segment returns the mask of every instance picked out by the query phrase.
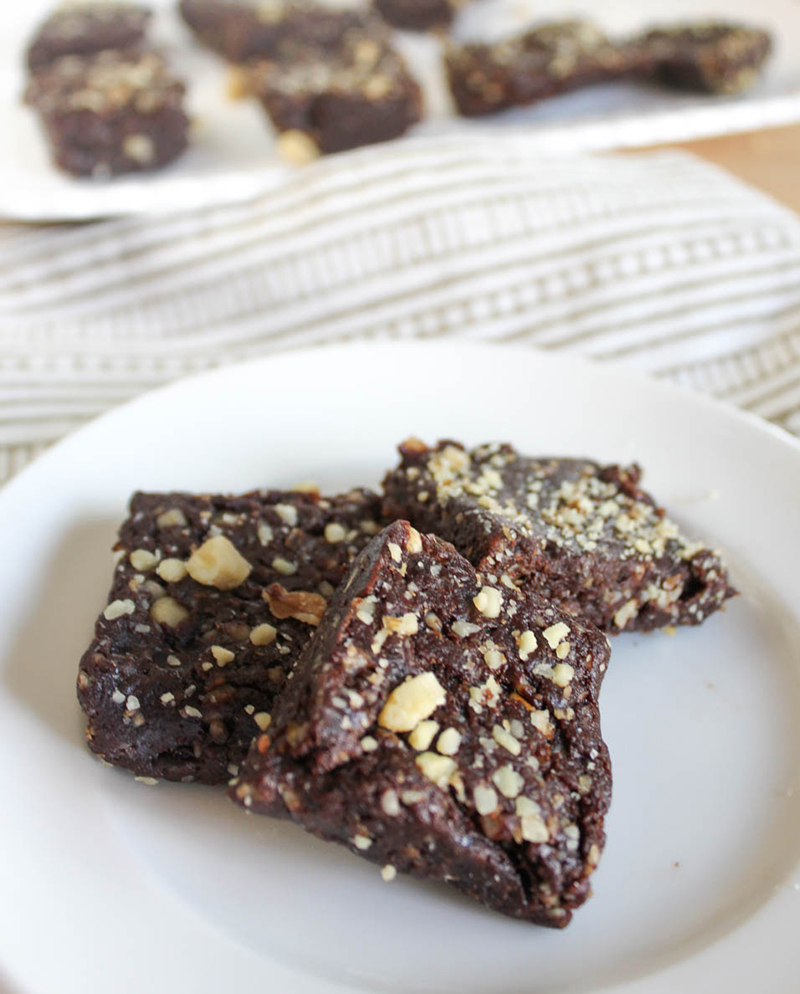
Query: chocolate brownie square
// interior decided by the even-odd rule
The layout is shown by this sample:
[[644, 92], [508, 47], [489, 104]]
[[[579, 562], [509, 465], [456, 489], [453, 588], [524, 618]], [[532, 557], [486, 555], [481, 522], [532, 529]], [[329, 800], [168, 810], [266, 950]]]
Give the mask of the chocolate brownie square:
[[302, 162], [319, 154], [341, 151], [398, 137], [420, 119], [422, 108], [421, 91], [402, 58], [384, 39], [382, 31], [348, 31], [335, 48], [327, 48], [297, 40], [285, 41], [272, 59], [256, 64], [251, 77], [252, 90], [257, 95], [279, 133], [279, 148], [287, 158]]
[[384, 881], [402, 872], [450, 883], [492, 909], [532, 922], [561, 929], [590, 893], [590, 880], [604, 845], [603, 823], [611, 792], [609, 757], [601, 736], [596, 695], [609, 657], [608, 640], [596, 629], [561, 613], [538, 597], [477, 572], [450, 544], [396, 521], [370, 543], [345, 577], [264, 733], [256, 739], [231, 797], [248, 810], [294, 821], [324, 839], [336, 841], [381, 867]]
[[88, 719], [87, 737], [90, 748], [106, 760], [143, 776], [214, 784], [227, 781], [237, 770], [255, 733], [266, 727], [275, 698], [283, 689], [301, 649], [310, 638], [343, 571], [379, 527], [379, 500], [366, 490], [327, 499], [313, 493], [271, 491], [235, 496], [136, 493], [116, 546], [119, 558], [107, 604], [97, 621], [94, 638], [80, 665], [77, 694]]
[[105, 177], [129, 172], [159, 169], [176, 159], [187, 148], [189, 120], [183, 108], [184, 84], [170, 72], [162, 57], [154, 53], [138, 53], [107, 50], [92, 56], [65, 56], [35, 74], [27, 89], [26, 100], [39, 114], [51, 147], [52, 158], [58, 167], [75, 176]]
[[735, 593], [719, 556], [701, 542], [688, 539], [640, 485], [640, 467], [603, 466], [589, 460], [522, 456], [509, 445], [489, 444], [468, 450], [458, 442], [442, 441], [432, 449], [412, 438], [400, 446], [401, 464], [386, 476], [384, 511], [390, 518], [407, 517], [416, 527], [442, 535], [483, 572], [522, 584], [568, 612], [614, 634], [627, 630], [647, 631], [671, 625], [700, 623]]
[[201, 42], [231, 62], [242, 63], [276, 56], [279, 46], [288, 39], [325, 49], [336, 47], [348, 31], [365, 29], [373, 20], [367, 13], [358, 10], [336, 9], [307, 0], [202, 0], [180, 0], [179, 9], [182, 17]]
[[737, 94], [749, 89], [759, 78], [772, 47], [770, 35], [766, 31], [741, 25], [716, 22], [700, 23], [652, 29], [645, 34], [642, 43], [657, 63], [660, 77], [667, 84], [683, 88], [719, 94]]
[[53, 13], [41, 24], [29, 46], [27, 54], [28, 68], [34, 73], [65, 55], [92, 55], [104, 50], [138, 50], [142, 43], [151, 17], [151, 10], [138, 4], [106, 2], [91, 2], [64, 6]]
[[515, 106], [525, 105], [587, 85], [640, 74], [651, 67], [649, 52], [641, 44], [613, 42], [596, 27], [584, 20], [548, 23], [519, 35], [491, 44], [473, 43], [461, 45], [451, 41], [445, 52], [445, 66], [451, 91], [459, 113], [466, 116], [486, 115]]

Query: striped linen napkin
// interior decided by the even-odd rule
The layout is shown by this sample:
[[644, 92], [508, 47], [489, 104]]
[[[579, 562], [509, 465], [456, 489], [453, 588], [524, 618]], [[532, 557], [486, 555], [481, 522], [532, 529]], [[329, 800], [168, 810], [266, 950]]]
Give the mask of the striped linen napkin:
[[0, 480], [13, 474], [47, 445], [99, 413], [161, 383], [230, 361], [292, 348], [343, 340], [430, 337], [522, 343], [615, 361], [723, 398], [800, 433], [800, 219], [771, 199], [705, 162], [679, 152], [629, 156], [541, 157], [532, 137], [516, 136], [432, 140], [368, 149], [327, 159], [297, 172], [278, 189], [254, 200], [179, 216], [115, 219], [80, 225], [0, 229]]

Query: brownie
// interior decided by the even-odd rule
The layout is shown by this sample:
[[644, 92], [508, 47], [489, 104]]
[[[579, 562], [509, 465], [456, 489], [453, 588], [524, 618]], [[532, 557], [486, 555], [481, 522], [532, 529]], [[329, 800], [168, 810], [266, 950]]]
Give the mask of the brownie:
[[611, 788], [609, 757], [601, 736], [596, 695], [609, 657], [608, 640], [594, 627], [565, 616], [541, 599], [479, 573], [449, 544], [398, 521], [375, 538], [354, 563], [297, 666], [294, 679], [276, 707], [271, 725], [255, 741], [230, 797], [250, 811], [291, 820], [324, 839], [338, 842], [381, 867], [384, 881], [402, 872], [450, 883], [488, 907], [520, 919], [560, 929], [590, 894], [590, 877], [600, 858]]
[[771, 51], [771, 37], [766, 31], [735, 24], [709, 22], [692, 25], [653, 29], [646, 33], [642, 42], [657, 63], [659, 77], [667, 84], [683, 88], [719, 94], [734, 94], [743, 92], [756, 82]]
[[201, 42], [231, 62], [240, 63], [276, 56], [280, 45], [290, 38], [323, 49], [335, 48], [348, 31], [364, 29], [373, 20], [369, 15], [357, 10], [333, 9], [308, 0], [185, 0], [180, 0], [179, 8], [182, 18]]
[[279, 148], [288, 158], [301, 159], [389, 140], [400, 136], [419, 120], [422, 112], [422, 95], [419, 85], [411, 75], [403, 59], [384, 39], [382, 32], [371, 30], [348, 31], [335, 48], [324, 48], [314, 43], [293, 39], [285, 41], [271, 60], [258, 63], [251, 74], [251, 86], [279, 133]]
[[649, 50], [637, 43], [614, 43], [595, 26], [585, 21], [564, 21], [544, 24], [525, 33], [493, 44], [473, 43], [461, 45], [451, 41], [445, 50], [445, 67], [451, 91], [459, 114], [476, 117], [516, 106], [525, 105], [584, 86], [640, 74], [652, 68]]
[[30, 44], [27, 54], [28, 68], [34, 73], [65, 55], [92, 55], [104, 50], [137, 50], [142, 44], [151, 16], [151, 10], [138, 4], [105, 2], [91, 2], [76, 4], [58, 9], [42, 23]]
[[136, 53], [107, 50], [92, 56], [65, 56], [37, 73], [28, 86], [25, 99], [39, 114], [51, 147], [52, 159], [61, 169], [76, 176], [110, 176], [128, 172], [159, 169], [177, 158], [187, 148], [189, 120], [183, 108], [184, 86], [169, 70], [161, 56], [155, 53]]
[[374, 0], [374, 7], [387, 23], [400, 29], [416, 31], [426, 31], [434, 28], [445, 27], [450, 24], [458, 7], [462, 5], [463, 0]]
[[275, 697], [282, 691], [302, 647], [307, 643], [344, 569], [378, 529], [379, 500], [367, 491], [356, 491], [326, 500], [313, 493], [270, 491], [237, 496], [138, 493], [132, 498], [129, 519], [122, 525], [116, 547], [119, 557], [107, 606], [97, 621], [94, 638], [80, 665], [77, 694], [88, 719], [87, 744], [102, 758], [142, 776], [217, 784], [236, 773], [253, 735], [266, 726]]
[[522, 456], [509, 445], [491, 444], [467, 450], [458, 442], [442, 441], [433, 449], [413, 438], [400, 445], [401, 464], [386, 476], [384, 511], [390, 518], [408, 518], [416, 527], [443, 536], [484, 573], [507, 578], [539, 593], [571, 615], [587, 620], [613, 635], [624, 630], [648, 631], [670, 625], [699, 624], [735, 593], [719, 556], [702, 543], [688, 539], [640, 485], [640, 467], [603, 466], [590, 460]]

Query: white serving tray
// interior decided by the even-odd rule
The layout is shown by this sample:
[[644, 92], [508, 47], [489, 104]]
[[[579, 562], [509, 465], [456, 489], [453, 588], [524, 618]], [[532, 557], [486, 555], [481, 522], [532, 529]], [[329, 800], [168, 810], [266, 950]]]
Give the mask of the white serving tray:
[[[750, 93], [737, 97], [716, 97], [679, 93], [645, 85], [613, 84], [559, 97], [533, 107], [510, 111], [490, 119], [466, 120], [453, 115], [442, 76], [439, 43], [431, 36], [397, 33], [398, 42], [425, 86], [428, 116], [404, 142], [420, 137], [457, 136], [513, 131], [534, 150], [559, 152], [601, 150], [676, 141], [779, 125], [800, 119], [800, 64], [794, 44], [800, 36], [800, 4], [791, 0], [703, 0], [669, 0], [654, 10], [634, 0], [610, 0], [600, 8], [588, 0], [483, 0], [466, 9], [456, 27], [460, 33], [486, 37], [514, 31], [539, 18], [589, 16], [611, 33], [633, 32], [651, 23], [706, 18], [736, 19], [761, 25], [773, 32], [776, 47], [765, 76]], [[21, 220], [74, 220], [118, 214], [163, 213], [247, 199], [282, 182], [290, 170], [277, 159], [271, 127], [255, 101], [233, 102], [226, 95], [227, 69], [220, 59], [198, 48], [178, 19], [173, 0], [150, 0], [158, 10], [154, 34], [172, 50], [173, 65], [190, 83], [189, 109], [195, 121], [192, 150], [171, 168], [156, 175], [125, 177], [106, 183], [72, 180], [53, 169], [35, 115], [19, 102], [25, 79], [22, 56], [28, 37], [54, 0], [32, 0], [25, 4], [0, 4], [0, 217]]]

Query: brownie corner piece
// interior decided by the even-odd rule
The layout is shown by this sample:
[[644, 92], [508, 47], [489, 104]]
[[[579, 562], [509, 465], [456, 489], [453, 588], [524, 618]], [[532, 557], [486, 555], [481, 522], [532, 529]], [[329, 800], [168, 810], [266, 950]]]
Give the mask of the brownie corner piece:
[[27, 50], [26, 59], [29, 70], [35, 73], [63, 56], [74, 55], [86, 56], [105, 50], [136, 50], [142, 43], [152, 15], [150, 8], [139, 4], [113, 1], [99, 2], [75, 3], [58, 8], [40, 25]]
[[405, 517], [422, 530], [435, 532], [448, 540], [478, 568], [527, 585], [564, 610], [614, 634], [627, 630], [648, 631], [672, 625], [699, 624], [735, 593], [719, 555], [700, 542], [691, 541], [640, 486], [640, 467], [603, 466], [591, 460], [524, 456], [509, 445], [487, 444], [469, 450], [457, 442], [444, 440], [432, 447], [412, 438], [400, 446], [401, 462], [384, 480], [384, 512], [390, 517]]
[[470, 897], [501, 913], [560, 929], [590, 894], [590, 879], [604, 847], [604, 819], [611, 797], [610, 760], [601, 736], [596, 696], [610, 654], [607, 639], [595, 628], [565, 616], [542, 601], [480, 574], [450, 545], [399, 520], [387, 528], [357, 557], [275, 710], [271, 726], [255, 739], [242, 773], [229, 789], [232, 799], [250, 811], [291, 820], [323, 839], [337, 842], [380, 866], [385, 881], [402, 872], [450, 883]]
[[314, 154], [339, 152], [400, 137], [421, 118], [422, 110], [422, 91], [400, 54], [388, 44], [382, 32], [370, 26], [347, 31], [335, 45], [326, 46], [298, 41], [287, 42], [275, 56], [254, 65], [251, 74], [251, 86], [279, 134], [278, 147], [286, 158], [304, 162]]
[[129, 517], [120, 528], [113, 582], [106, 606], [97, 620], [94, 637], [79, 666], [78, 699], [86, 717], [89, 748], [107, 761], [141, 776], [222, 784], [238, 771], [254, 734], [266, 726], [274, 700], [281, 693], [300, 651], [310, 638], [344, 569], [380, 526], [378, 497], [363, 490], [327, 499], [311, 493], [264, 491], [241, 496], [139, 493], [132, 498]]
[[75, 176], [101, 178], [125, 173], [160, 169], [179, 157], [188, 146], [189, 120], [183, 108], [185, 85], [171, 73], [162, 57], [154, 52], [139, 53], [107, 50], [91, 56], [67, 55], [35, 74], [26, 91], [26, 102], [38, 112], [49, 141], [53, 160], [62, 170]]
[[697, 23], [650, 29], [644, 36], [643, 45], [649, 50], [657, 65], [660, 78], [668, 84], [682, 88], [723, 95], [732, 95], [744, 92], [756, 83], [772, 50], [771, 35], [765, 30], [735, 23], [706, 21]]

